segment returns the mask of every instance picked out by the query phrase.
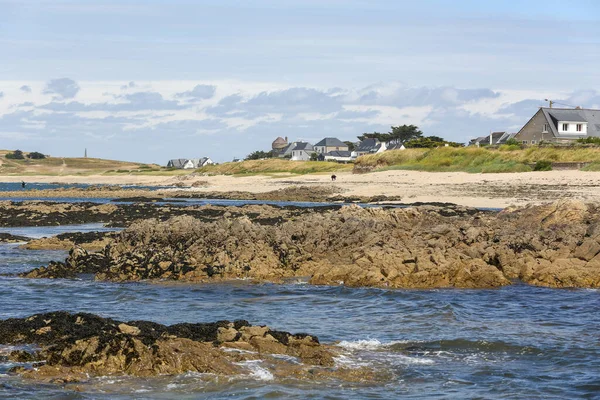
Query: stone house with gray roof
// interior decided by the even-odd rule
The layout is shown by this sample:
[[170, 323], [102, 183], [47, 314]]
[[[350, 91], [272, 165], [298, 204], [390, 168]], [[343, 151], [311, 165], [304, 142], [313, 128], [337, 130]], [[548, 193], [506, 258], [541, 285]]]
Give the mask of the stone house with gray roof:
[[314, 145], [314, 150], [319, 154], [325, 154], [334, 151], [348, 151], [349, 149], [347, 144], [336, 138], [332, 137], [328, 137], [323, 139]]
[[538, 144], [542, 141], [546, 142], [565, 143], [571, 142], [577, 139], [591, 137], [600, 137], [600, 110], [576, 108], [572, 109], [541, 107], [526, 124], [521, 129], [513, 138], [523, 144]]

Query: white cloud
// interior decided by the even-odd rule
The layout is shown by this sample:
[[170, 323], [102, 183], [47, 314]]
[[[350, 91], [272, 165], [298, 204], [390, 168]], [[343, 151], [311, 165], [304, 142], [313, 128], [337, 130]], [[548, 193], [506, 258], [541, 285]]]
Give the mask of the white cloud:
[[[208, 155], [222, 161], [260, 149], [268, 149], [273, 138], [282, 135], [295, 139], [318, 140], [326, 136], [336, 136], [343, 140], [353, 140], [363, 132], [389, 130], [391, 125], [416, 124], [428, 135], [437, 135], [461, 143], [492, 130], [514, 130], [527, 121], [543, 101], [536, 91], [477, 89], [446, 87], [412, 87], [399, 83], [381, 83], [361, 88], [324, 88], [284, 86], [262, 82], [136, 81], [83, 81], [79, 84], [65, 77], [64, 85], [48, 85], [43, 82], [0, 81], [5, 96], [0, 103], [0, 131], [7, 147], [25, 146], [51, 154], [80, 155], [82, 147], [94, 148], [94, 156], [156, 162], [162, 162], [165, 157]], [[544, 94], [558, 101], [585, 106], [600, 102], [600, 94], [593, 90]], [[196, 149], [202, 154], [187, 154], [191, 149]], [[32, 92], [21, 90], [27, 85]]]

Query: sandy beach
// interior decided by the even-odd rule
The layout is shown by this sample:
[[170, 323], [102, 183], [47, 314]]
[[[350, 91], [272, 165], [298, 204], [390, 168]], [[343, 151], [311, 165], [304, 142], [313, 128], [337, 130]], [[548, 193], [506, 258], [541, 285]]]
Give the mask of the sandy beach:
[[431, 173], [427, 172], [398, 170], [377, 172], [367, 174], [337, 173], [337, 182], [332, 182], [329, 174], [296, 175], [284, 174], [241, 176], [202, 176], [195, 174], [176, 176], [129, 175], [115, 176], [94, 175], [88, 176], [7, 176], [0, 178], [3, 182], [17, 182], [21, 181], [47, 183], [74, 183], [124, 185], [179, 185], [174, 190], [186, 190], [198, 192], [223, 192], [240, 191], [254, 193], [268, 192], [293, 186], [335, 187], [345, 196], [365, 197], [382, 195], [395, 197], [400, 196], [403, 203], [426, 202], [449, 202], [467, 206], [501, 208], [511, 205], [521, 205], [529, 203], [540, 203], [563, 198], [577, 199], [588, 202], [593, 201], [600, 197], [600, 172], [559, 171], [487, 174], [472, 174], [460, 172]]

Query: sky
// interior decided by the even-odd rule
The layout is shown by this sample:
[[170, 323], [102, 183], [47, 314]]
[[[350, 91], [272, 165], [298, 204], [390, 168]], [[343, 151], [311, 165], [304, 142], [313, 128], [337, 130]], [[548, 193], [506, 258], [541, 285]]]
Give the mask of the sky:
[[595, 0], [508, 0], [499, 2], [468, 0], [245, 0], [129, 0], [109, 1], [81, 0], [0, 0], [0, 148], [38, 151], [55, 156], [83, 156], [85, 150], [93, 157], [165, 164], [169, 159], [209, 157], [220, 162], [243, 157], [255, 150], [268, 150], [277, 136], [314, 143], [327, 136], [353, 141], [364, 132], [387, 132], [392, 125], [415, 124], [426, 134], [461, 142], [496, 131], [518, 131], [548, 98], [568, 106], [600, 108], [600, 3]]

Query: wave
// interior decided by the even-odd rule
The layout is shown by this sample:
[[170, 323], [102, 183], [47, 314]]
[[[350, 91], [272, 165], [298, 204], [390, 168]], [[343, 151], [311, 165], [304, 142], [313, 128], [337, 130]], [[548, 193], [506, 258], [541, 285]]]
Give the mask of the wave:
[[348, 341], [342, 341], [336, 344], [338, 346], [350, 350], [377, 350], [399, 344], [409, 343], [405, 341], [400, 341], [382, 342], [376, 339], [360, 339], [362, 340]]
[[487, 353], [502, 352], [517, 354], [541, 354], [541, 350], [532, 346], [517, 345], [501, 341], [473, 340], [463, 339], [456, 339], [420, 342], [397, 342], [390, 346], [390, 350], [397, 351], [412, 352], [435, 351], [458, 352], [485, 352]]
[[248, 361], [240, 362], [236, 364], [247, 368], [250, 372], [250, 377], [261, 381], [270, 381], [274, 380], [274, 376], [269, 370], [259, 365], [263, 360], [250, 360]]

